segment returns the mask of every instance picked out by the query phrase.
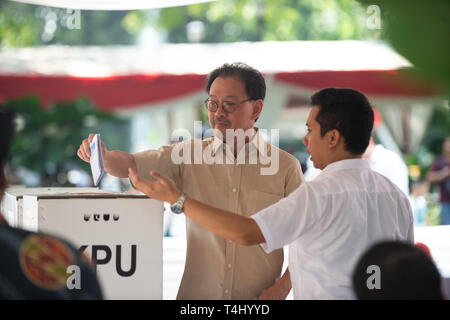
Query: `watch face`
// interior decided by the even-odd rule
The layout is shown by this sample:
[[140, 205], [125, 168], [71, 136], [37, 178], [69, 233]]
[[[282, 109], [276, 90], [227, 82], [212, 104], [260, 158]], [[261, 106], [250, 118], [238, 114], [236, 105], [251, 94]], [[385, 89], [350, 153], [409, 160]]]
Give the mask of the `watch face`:
[[183, 192], [179, 199], [175, 203], [170, 206], [172, 212], [178, 214], [182, 213], [183, 211], [184, 202], [186, 198], [186, 196]]
[[171, 206], [171, 211], [174, 213], [178, 214], [182, 212], [182, 207], [177, 204], [175, 204]]

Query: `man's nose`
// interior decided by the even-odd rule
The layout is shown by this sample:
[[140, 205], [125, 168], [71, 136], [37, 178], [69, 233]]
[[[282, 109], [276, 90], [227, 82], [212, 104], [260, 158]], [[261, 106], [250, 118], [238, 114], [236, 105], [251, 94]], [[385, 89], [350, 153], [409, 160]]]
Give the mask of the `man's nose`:
[[223, 106], [224, 105], [220, 104], [219, 105], [216, 111], [215, 110], [215, 115], [220, 115], [227, 116], [227, 114], [223, 108]]
[[302, 140], [303, 144], [306, 146], [308, 146], [308, 140], [306, 135]]

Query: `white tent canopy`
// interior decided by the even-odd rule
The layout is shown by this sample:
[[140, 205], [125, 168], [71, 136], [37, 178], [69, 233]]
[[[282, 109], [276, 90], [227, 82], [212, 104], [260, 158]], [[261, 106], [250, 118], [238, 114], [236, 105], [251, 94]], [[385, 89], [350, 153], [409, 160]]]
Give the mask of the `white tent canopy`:
[[349, 40], [345, 41], [291, 41], [279, 42], [275, 41], [202, 44], [161, 44], [147, 47], [125, 46], [67, 46], [57, 45], [23, 48], [3, 48], [0, 52], [0, 74], [16, 74], [27, 73], [49, 75], [64, 75], [88, 77], [102, 77], [133, 73], [206, 74], [218, 66], [226, 62], [245, 62], [265, 73], [273, 74], [279, 72], [312, 71], [394, 70], [411, 67], [410, 62], [396, 52], [386, 43], [379, 41], [362, 41]]

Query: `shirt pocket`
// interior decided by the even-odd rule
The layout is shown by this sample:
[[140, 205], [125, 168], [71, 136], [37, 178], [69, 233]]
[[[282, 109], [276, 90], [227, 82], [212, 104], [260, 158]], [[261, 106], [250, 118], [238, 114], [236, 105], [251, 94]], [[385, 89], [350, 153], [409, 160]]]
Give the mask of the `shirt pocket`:
[[283, 198], [283, 194], [277, 194], [256, 190], [251, 190], [249, 194], [249, 198], [247, 202], [248, 208], [247, 212], [251, 215], [277, 202]]

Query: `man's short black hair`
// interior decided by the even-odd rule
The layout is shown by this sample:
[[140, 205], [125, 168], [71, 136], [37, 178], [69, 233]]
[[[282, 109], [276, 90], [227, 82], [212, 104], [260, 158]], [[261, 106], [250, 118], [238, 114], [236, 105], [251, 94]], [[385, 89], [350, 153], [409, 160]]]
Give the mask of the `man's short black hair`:
[[[354, 292], [358, 299], [367, 300], [377, 300], [381, 299], [385, 300], [396, 299], [435, 299], [439, 300], [443, 299], [441, 288], [441, 280], [439, 272], [433, 262], [422, 249], [416, 247], [408, 243], [396, 241], [383, 241], [374, 245], [361, 256], [354, 269], [352, 277], [352, 283]], [[377, 266], [379, 271], [380, 281], [380, 287], [369, 288], [368, 283], [368, 279], [373, 273], [367, 271], [369, 266]]]
[[225, 64], [217, 68], [210, 73], [207, 78], [206, 91], [209, 94], [211, 86], [214, 81], [217, 77], [230, 77], [235, 76], [240, 78], [244, 82], [247, 94], [249, 99], [256, 100], [260, 99], [264, 100], [266, 92], [266, 86], [264, 78], [260, 72], [244, 63], [240, 63], [236, 62], [231, 64]]
[[315, 120], [320, 124], [321, 130], [321, 136], [323, 136], [329, 131], [335, 129], [339, 131], [344, 138], [346, 149], [353, 154], [360, 155], [364, 153], [369, 143], [373, 127], [374, 117], [372, 108], [367, 98], [361, 93], [355, 90], [346, 88], [326, 88], [315, 93], [311, 98], [311, 105], [320, 107]]
[[9, 109], [5, 110], [0, 108], [0, 199], [2, 198], [3, 192], [7, 185], [7, 182], [4, 170], [8, 157], [10, 147], [14, 132], [14, 119], [15, 113], [13, 109]]

